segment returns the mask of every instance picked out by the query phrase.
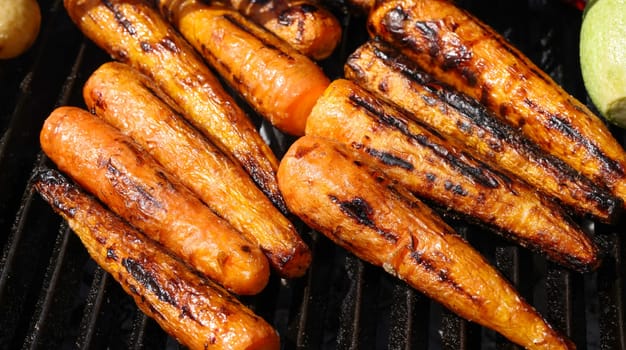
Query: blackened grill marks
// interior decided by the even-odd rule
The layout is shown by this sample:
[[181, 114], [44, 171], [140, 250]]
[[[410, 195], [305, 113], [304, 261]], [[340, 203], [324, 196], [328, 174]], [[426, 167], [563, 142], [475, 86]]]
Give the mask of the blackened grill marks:
[[466, 299], [476, 303], [480, 303], [480, 297], [471, 293], [471, 292], [464, 290], [462, 284], [456, 282], [444, 267], [439, 267], [434, 259], [430, 259], [424, 253], [417, 250], [412, 250], [409, 254], [413, 261], [414, 261], [431, 275], [437, 276], [439, 282], [443, 283], [449, 286], [458, 293], [464, 296]]
[[399, 238], [393, 233], [378, 227], [372, 219], [373, 209], [366, 200], [360, 197], [355, 197], [350, 200], [341, 200], [337, 197], [333, 195], [329, 195], [331, 202], [338, 205], [340, 210], [346, 215], [354, 220], [359, 224], [375, 230], [377, 233], [388, 241], [395, 244]]
[[176, 301], [163, 286], [162, 287], [157, 278], [147, 269], [145, 269], [141, 262], [131, 258], [122, 258], [122, 264], [130, 275], [139, 283], [146, 288], [146, 290], [155, 294], [158, 299], [171, 305], [177, 307]]
[[431, 140], [427, 135], [421, 134], [414, 134], [408, 128], [405, 122], [376, 108], [370, 101], [353, 93], [348, 98], [356, 107], [360, 107], [381, 122], [398, 130], [403, 134], [411, 139], [415, 140], [419, 144], [424, 147], [428, 148], [443, 159], [455, 169], [465, 176], [469, 177], [476, 183], [488, 188], [497, 188], [500, 184], [497, 178], [486, 171], [486, 167], [482, 168], [474, 167], [470, 166], [461, 159], [457, 157], [446, 148], [440, 144]]
[[267, 196], [277, 209], [278, 209], [284, 214], [289, 215], [289, 211], [280, 191], [274, 189], [272, 185], [274, 181], [275, 177], [273, 173], [270, 174], [260, 167], [256, 160], [253, 156], [246, 154], [240, 154], [235, 156], [243, 166], [259, 189]]
[[363, 149], [366, 153], [379, 160], [384, 164], [390, 166], [396, 166], [407, 170], [412, 171], [414, 168], [413, 164], [403, 159], [388, 152], [383, 151], [371, 148], [366, 146], [362, 144], [353, 143], [352, 146], [356, 149]]
[[106, 169], [105, 176], [110, 183], [116, 190], [119, 193], [126, 197], [128, 202], [134, 203], [142, 212], [154, 214], [156, 212], [165, 210], [164, 204], [150, 194], [150, 190], [145, 188], [143, 185], [134, 181], [132, 177], [124, 171], [119, 169], [110, 158], [105, 165]]
[[[76, 214], [76, 209], [75, 205], [70, 205], [61, 199], [66, 198], [72, 198], [76, 196], [77, 192], [76, 190], [65, 177], [55, 170], [49, 169], [43, 169], [37, 172], [33, 176], [34, 186], [44, 199], [51, 204], [54, 209], [64, 214], [69, 218], [73, 218]], [[59, 195], [55, 195], [56, 191], [60, 193]], [[69, 204], [73, 203], [69, 201]]]
[[102, 0], [102, 2], [105, 6], [107, 8], [113, 13], [116, 20], [131, 36], [135, 36], [137, 33], [137, 31], [129, 20], [125, 18], [122, 12], [109, 0]]
[[[625, 175], [626, 171], [614, 160], [604, 154], [598, 147], [583, 136], [565, 120], [557, 115], [551, 115], [542, 109], [533, 101], [524, 100], [528, 106], [539, 113], [547, 116], [548, 123], [547, 127], [557, 129], [573, 141], [585, 146], [586, 150], [595, 157], [601, 159], [607, 171], [617, 174], [621, 177]], [[405, 36], [405, 26], [412, 21], [409, 13], [400, 7], [396, 7], [386, 13], [383, 24], [386, 28], [398, 42], [410, 47], [416, 52], [424, 51], [416, 41]], [[492, 28], [478, 20], [468, 13], [462, 10], [466, 16], [470, 19], [486, 33], [494, 33], [488, 37], [483, 38], [483, 40], [495, 40], [495, 44], [521, 62], [526, 62], [527, 58], [519, 51], [509, 44], [503, 36], [497, 34]], [[415, 21], [415, 26], [419, 29], [429, 46], [428, 51], [432, 58], [439, 57], [445, 65], [445, 60], [438, 44], [439, 38], [434, 27], [427, 22]], [[456, 68], [471, 86], [475, 86], [477, 82], [474, 72], [467, 67], [457, 65], [442, 67], [445, 69]], [[538, 78], [549, 84], [553, 84], [535, 65], [527, 65], [528, 69]], [[448, 103], [455, 102], [468, 106], [462, 99], [451, 99]], [[480, 96], [489, 96], [488, 91], [483, 91]], [[492, 106], [493, 101], [481, 101]], [[484, 84], [483, 89], [489, 90], [488, 85]], [[500, 108], [506, 108], [502, 104]]]

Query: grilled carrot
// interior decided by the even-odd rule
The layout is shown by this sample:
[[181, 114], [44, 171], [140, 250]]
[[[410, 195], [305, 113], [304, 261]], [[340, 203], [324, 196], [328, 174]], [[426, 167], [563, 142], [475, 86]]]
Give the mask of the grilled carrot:
[[280, 340], [276, 332], [270, 325], [218, 285], [192, 271], [189, 267], [170, 255], [160, 246], [116, 216], [54, 169], [36, 174], [35, 187], [41, 195], [67, 222], [80, 239], [95, 262], [112, 276], [134, 300], [138, 307], [147, 315], [155, 320], [164, 330], [191, 349], [279, 349]]
[[314, 108], [307, 122], [306, 134], [339, 141], [358, 151], [390, 177], [421, 197], [485, 225], [535, 251], [541, 252], [554, 261], [574, 270], [585, 271], [596, 268], [599, 263], [598, 249], [594, 243], [566, 214], [563, 209], [539, 194], [536, 190], [513, 178], [506, 177], [468, 156], [436, 134], [390, 105], [383, 102], [351, 81], [339, 79], [333, 82]]
[[370, 41], [358, 48], [348, 59], [345, 66], [345, 76], [370, 91], [410, 112], [412, 117], [417, 118], [431, 127], [451, 142], [492, 167], [506, 172], [508, 176], [519, 178], [572, 209], [578, 214], [609, 223], [616, 219], [622, 208], [621, 200], [615, 197], [603, 187], [596, 185], [556, 157], [546, 154], [517, 130], [504, 123], [474, 100], [455, 91], [444, 84], [440, 83], [395, 49], [380, 41]]
[[169, 172], [189, 188], [216, 213], [242, 232], [247, 232], [254, 236], [273, 267], [284, 277], [295, 277], [303, 275], [310, 264], [311, 253], [289, 220], [279, 212], [255, 185], [241, 167], [226, 156], [187, 123], [152, 92], [156, 89], [152, 81], [127, 65], [116, 62], [108, 62], [98, 68], [87, 81], [83, 89], [86, 104], [90, 110], [131, 138], [150, 154]]
[[368, 28], [372, 34], [399, 47], [403, 53], [416, 62], [438, 79], [479, 101], [516, 128], [520, 128], [528, 137], [546, 151], [560, 158], [572, 167], [598, 184], [608, 187], [618, 198], [626, 199], [626, 154], [603, 121], [591, 112], [585, 105], [569, 94], [544, 72], [485, 23], [446, 0], [412, 0], [408, 1], [387, 1], [382, 3], [371, 12], [368, 22]]
[[276, 127], [286, 133], [294, 135], [303, 135], [306, 119], [317, 99], [328, 85], [329, 80], [320, 67], [307, 57], [299, 53], [274, 35], [246, 18], [235, 10], [216, 5], [210, 6], [199, 0], [159, 0], [160, 11], [170, 21], [232, 88], [240, 93], [244, 98], [258, 113], [266, 118]]
[[282, 196], [278, 190], [275, 177], [278, 161], [267, 144], [263, 140], [248, 117], [228, 93], [194, 50], [158, 12], [144, 0], [65, 0], [64, 3], [69, 15], [85, 35], [115, 58], [132, 66], [155, 81], [158, 86], [175, 104], [176, 109], [226, 153], [235, 158], [251, 176], [255, 182], [278, 208], [286, 212]]
[[166, 247], [200, 272], [237, 294], [256, 294], [264, 288], [269, 278], [269, 264], [255, 240], [246, 233], [240, 233], [224, 220], [215, 214], [186, 188], [170, 175], [151, 157], [138, 149], [132, 140], [110, 125], [82, 109], [74, 107], [59, 107], [52, 112], [45, 122], [40, 135], [40, 142], [43, 150], [59, 169], [96, 196], [113, 211]]
[[237, 10], [274, 34], [303, 54], [317, 60], [321, 60], [330, 56], [341, 40], [342, 32], [341, 24], [333, 14], [315, 1], [307, 0], [269, 0], [265, 1], [245, 0], [225, 0], [224, 3]]
[[376, 170], [369, 169], [356, 158], [345, 145], [307, 135], [297, 140], [290, 148], [281, 162], [278, 173], [279, 185], [284, 194], [288, 207], [311, 227], [360, 258], [384, 269], [447, 307], [460, 316], [495, 330], [514, 342], [530, 349], [563, 349], [574, 348], [571, 343], [547, 324], [541, 317], [499, 274], [487, 261], [425, 205]]

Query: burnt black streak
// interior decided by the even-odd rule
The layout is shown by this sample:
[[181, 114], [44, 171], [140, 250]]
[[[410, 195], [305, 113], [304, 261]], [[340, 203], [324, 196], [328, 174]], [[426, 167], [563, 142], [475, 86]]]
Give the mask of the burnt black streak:
[[105, 6], [107, 8], [113, 13], [116, 20], [131, 36], [135, 36], [137, 33], [137, 31], [129, 20], [124, 17], [123, 15], [110, 0], [102, 0], [102, 2]]
[[[40, 194], [54, 209], [70, 218], [74, 217], [76, 213], [76, 206], [68, 206], [68, 203], [72, 203], [73, 201], [62, 200], [67, 197], [74, 197], [78, 195], [78, 188], [74, 185], [64, 176], [59, 171], [52, 169], [44, 168], [34, 173], [32, 178], [35, 188]], [[63, 195], [57, 195], [54, 193], [59, 193]]]
[[142, 211], [152, 213], [156, 210], [160, 210], [164, 209], [164, 205], [151, 195], [149, 190], [145, 188], [142, 184], [135, 182], [129, 174], [117, 168], [113, 163], [111, 159], [108, 159], [106, 165], [106, 171], [105, 176], [116, 190], [119, 193], [132, 202], [136, 203]]
[[362, 144], [353, 143], [353, 147], [357, 149], [363, 149], [366, 153], [379, 160], [384, 164], [390, 166], [399, 167], [407, 170], [412, 171], [414, 168], [413, 164], [399, 157], [387, 152], [367, 147]]
[[414, 261], [423, 268], [429, 273], [438, 277], [438, 281], [447, 285], [459, 294], [463, 295], [467, 299], [475, 303], [479, 303], [479, 296], [474, 295], [467, 291], [449, 275], [448, 271], [444, 268], [439, 268], [436, 263], [427, 257], [421, 252], [417, 250], [414, 250], [409, 253], [413, 261]]
[[495, 175], [485, 171], [487, 168], [472, 167], [451, 153], [447, 148], [440, 144], [429, 139], [428, 135], [420, 134], [415, 134], [411, 132], [405, 122], [378, 109], [366, 99], [353, 93], [349, 96], [349, 100], [357, 107], [364, 109], [375, 118], [383, 123], [396, 129], [406, 136], [415, 141], [422, 146], [431, 150], [463, 175], [470, 178], [476, 183], [488, 188], [496, 188], [500, 185], [498, 180]]
[[[398, 72], [411, 81], [425, 89], [430, 94], [430, 105], [438, 104], [442, 105], [441, 111], [451, 109], [461, 114], [466, 122], [458, 126], [464, 128], [474, 128], [482, 130], [493, 139], [489, 143], [490, 148], [497, 152], [505, 145], [509, 145], [529, 160], [541, 165], [544, 169], [558, 178], [560, 182], [567, 182], [576, 184], [585, 191], [585, 198], [598, 204], [599, 208], [608, 212], [614, 212], [621, 204], [611, 194], [595, 185], [582, 176], [562, 160], [543, 151], [520, 132], [502, 121], [474, 99], [466, 95], [456, 91], [448, 85], [438, 81], [431, 75], [422, 70], [419, 66], [395, 49], [381, 42], [370, 42], [372, 53], [388, 67]], [[351, 68], [366, 75], [356, 58], [349, 63]]]
[[335, 204], [337, 204], [342, 212], [353, 219], [359, 224], [375, 230], [380, 235], [388, 241], [395, 244], [399, 238], [395, 234], [387, 231], [376, 226], [375, 222], [372, 220], [373, 210], [372, 208], [366, 200], [360, 197], [354, 197], [353, 199], [346, 201], [342, 201], [334, 195], [329, 195], [330, 200]]
[[171, 305], [177, 308], [177, 304], [173, 297], [169, 294], [167, 290], [161, 286], [156, 278], [147, 270], [143, 267], [141, 263], [131, 258], [122, 258], [122, 264], [130, 275], [139, 283], [145, 287], [150, 292], [155, 294], [158, 299]]
[[[428, 44], [428, 50], [430, 57], [441, 59], [444, 69], [456, 69], [472, 87], [478, 85], [477, 73], [462, 64], [471, 54], [462, 44], [456, 48], [465, 52], [460, 51], [449, 57], [443, 57], [443, 52], [440, 46], [439, 33], [442, 29], [433, 22], [427, 22], [415, 21], [415, 26], [422, 34]], [[546, 128], [558, 130], [572, 141], [580, 144], [592, 155], [601, 161], [606, 171], [622, 177], [626, 174], [626, 169], [624, 169], [615, 161], [602, 152], [599, 147], [583, 136], [565, 120], [557, 115], [551, 114], [541, 109], [535, 101], [525, 100], [524, 102], [532, 109], [548, 118]], [[386, 13], [383, 24], [396, 41], [418, 53], [424, 51], [419, 41], [407, 37], [405, 28], [412, 20], [409, 13], [399, 6]], [[474, 21], [488, 36], [483, 40], [495, 40], [495, 45], [506, 51], [521, 63], [529, 61], [522, 53], [512, 47], [502, 36], [497, 34], [485, 24], [478, 21]], [[553, 85], [538, 68], [531, 65], [525, 65], [535, 76], [549, 85]], [[502, 105], [491, 101], [483, 101], [488, 105]], [[486, 83], [482, 83], [484, 89], [489, 89]], [[485, 91], [481, 96], [490, 96]]]
[[271, 184], [275, 182], [275, 176], [263, 170], [253, 156], [237, 155], [236, 157], [251, 177], [255, 183], [274, 205], [278, 209], [285, 215], [289, 215], [289, 211], [282, 195], [278, 189], [274, 189]]

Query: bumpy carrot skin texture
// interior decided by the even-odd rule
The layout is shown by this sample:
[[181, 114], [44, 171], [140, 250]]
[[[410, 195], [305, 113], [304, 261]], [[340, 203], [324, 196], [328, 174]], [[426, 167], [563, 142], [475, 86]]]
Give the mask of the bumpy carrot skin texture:
[[280, 348], [280, 338], [272, 327], [217, 284], [195, 273], [189, 267], [167, 253], [158, 245], [105, 208], [96, 200], [84, 192], [55, 170], [46, 170], [35, 176], [35, 188], [57, 213], [63, 217], [85, 246], [91, 257], [121, 285], [144, 313], [155, 320], [164, 330], [190, 349], [203, 349], [225, 350], [244, 349], [271, 350]]
[[297, 140], [282, 159], [278, 174], [279, 185], [292, 212], [299, 216], [311, 227], [322, 233], [337, 244], [365, 260], [386, 270], [463, 317], [495, 330], [514, 342], [530, 349], [571, 349], [574, 345], [550, 327], [532, 307], [526, 303], [487, 261], [425, 205], [375, 170], [369, 169], [355, 157], [345, 145], [307, 135]]
[[390, 105], [385, 103], [351, 81], [339, 79], [332, 82], [313, 110], [307, 122], [306, 134], [331, 139], [349, 145], [393, 179], [421, 197], [489, 227], [524, 246], [544, 254], [552, 260], [569, 268], [583, 272], [594, 269], [599, 265], [600, 259], [597, 246], [566, 214], [563, 209], [545, 198], [534, 189], [515, 179], [504, 176], [465, 154], [444, 139]]
[[236, 159], [250, 175], [255, 182], [277, 207], [286, 213], [284, 202], [276, 184], [275, 173], [278, 166], [278, 161], [267, 144], [263, 140], [248, 117], [225, 90], [218, 80], [194, 50], [159, 13], [157, 9], [144, 0], [65, 0], [64, 4], [72, 20], [86, 36], [116, 59], [132, 66], [155, 81], [160, 88], [173, 102], [175, 108], [222, 150]]
[[299, 53], [273, 34], [246, 18], [235, 10], [217, 5], [210, 6], [200, 0], [160, 0], [158, 4], [162, 14], [167, 18], [226, 81], [236, 91], [261, 115], [283, 132], [293, 135], [303, 135], [306, 121], [311, 109], [330, 81], [319, 66], [309, 58]]
[[225, 0], [224, 3], [240, 12], [279, 37], [295, 49], [303, 54], [316, 60], [321, 60], [329, 57], [341, 41], [342, 28], [337, 18], [329, 11], [315, 1], [305, 0], [271, 0], [265, 1], [243, 0]]
[[513, 126], [520, 129], [533, 141], [547, 152], [559, 157], [573, 168], [602, 186], [607, 186], [619, 198], [626, 200], [626, 154], [620, 144], [613, 137], [606, 124], [577, 99], [570, 95], [544, 72], [494, 30], [480, 20], [446, 0], [417, 0], [382, 2], [371, 11], [367, 27], [371, 34], [399, 47], [404, 54], [418, 63], [438, 79], [479, 101]]
[[544, 152], [517, 130], [504, 123], [474, 100], [437, 81], [413, 62], [390, 46], [382, 42], [372, 40], [359, 47], [348, 59], [345, 66], [345, 76], [378, 96], [408, 111], [410, 115], [427, 124], [459, 148], [463, 149], [492, 167], [505, 172], [512, 177], [517, 177], [559, 201], [577, 214], [608, 223], [614, 222], [621, 212], [622, 202], [603, 187], [597, 185], [581, 175], [561, 160]]
[[113, 211], [163, 245], [200, 272], [237, 294], [256, 294], [264, 288], [269, 278], [269, 263], [253, 237], [237, 231], [226, 221], [215, 214], [190, 191], [170, 175], [152, 158], [143, 151], [129, 138], [107, 123], [82, 109], [74, 107], [59, 107], [52, 112], [45, 122], [39, 138], [42, 149], [61, 171], [67, 174], [89, 192], [95, 195]]
[[305, 273], [311, 261], [311, 252], [292, 224], [268, 199], [255, 185], [243, 169], [209, 142], [196, 130], [190, 126], [153, 92], [157, 89], [152, 81], [129, 66], [118, 62], [108, 62], [99, 67], [86, 82], [83, 89], [84, 100], [89, 110], [130, 137], [157, 160], [168, 171], [189, 188], [215, 212], [230, 223], [237, 230], [248, 233], [254, 237], [268, 258], [273, 268], [283, 277], [298, 277]]

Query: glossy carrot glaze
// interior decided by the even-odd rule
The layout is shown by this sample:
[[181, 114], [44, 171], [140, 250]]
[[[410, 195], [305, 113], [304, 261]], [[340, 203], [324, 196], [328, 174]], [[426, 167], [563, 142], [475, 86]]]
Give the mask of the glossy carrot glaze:
[[278, 174], [279, 185], [290, 209], [310, 226], [322, 233], [337, 244], [372, 264], [379, 266], [463, 317], [495, 330], [514, 342], [529, 349], [573, 349], [572, 343], [550, 327], [542, 318], [500, 275], [487, 261], [425, 205], [379, 172], [367, 167], [342, 144], [310, 136], [303, 136], [292, 145], [281, 162]]
[[159, 5], [162, 14], [167, 18], [226, 81], [237, 92], [260, 114], [283, 132], [294, 135], [303, 135], [307, 116], [315, 103], [330, 82], [320, 67], [310, 59], [296, 51], [279, 38], [245, 17], [235, 10], [217, 5], [209, 5], [199, 0], [160, 0]]
[[117, 214], [171, 251], [200, 272], [237, 294], [256, 294], [264, 288], [269, 278], [269, 264], [255, 239], [248, 234], [238, 232], [226, 221], [215, 214], [189, 190], [172, 176], [129, 138], [110, 125], [84, 110], [74, 107], [59, 107], [52, 112], [45, 122], [40, 137], [41, 149], [60, 169], [88, 191], [92, 193]]
[[153, 80], [173, 103], [173, 107], [209, 138], [221, 149], [239, 162], [262, 190], [278, 208], [286, 212], [282, 196], [278, 190], [275, 177], [278, 161], [267, 144], [263, 140], [250, 119], [225, 90], [217, 78], [194, 50], [147, 0], [65, 0], [64, 5], [71, 19], [86, 36], [116, 59], [132, 66]]
[[410, 113], [414, 117], [431, 127], [456, 146], [496, 169], [506, 172], [508, 176], [518, 178], [556, 199], [579, 215], [610, 223], [618, 217], [622, 208], [622, 202], [602, 186], [598, 186], [559, 159], [543, 151], [516, 129], [503, 122], [476, 101], [439, 82], [413, 62], [386, 43], [372, 40], [358, 48], [348, 59], [345, 66], [345, 76], [384, 99], [399, 106]]
[[187, 123], [153, 92], [157, 89], [152, 81], [129, 66], [118, 62], [108, 62], [99, 67], [86, 82], [83, 91], [86, 104], [90, 110], [131, 138], [150, 154], [169, 172], [190, 189], [219, 216], [225, 219], [237, 230], [249, 233], [257, 241], [273, 267], [283, 277], [298, 277], [305, 273], [311, 261], [311, 253], [291, 222], [273, 205], [238, 164], [225, 155], [196, 130]]
[[63, 217], [85, 246], [93, 260], [114, 278], [133, 299], [142, 312], [152, 318], [168, 333], [191, 349], [243, 349], [272, 350], [280, 348], [280, 341], [277, 333], [272, 327], [217, 284], [199, 275], [185, 264], [168, 254], [164, 249], [105, 208], [97, 201], [55, 170], [40, 172], [35, 178], [35, 188], [57, 213]]
[[522, 245], [544, 254], [552, 260], [575, 270], [584, 271], [596, 268], [600, 264], [599, 251], [595, 244], [565, 212], [562, 208], [548, 200], [533, 188], [515, 179], [505, 176], [468, 156], [425, 126], [350, 81], [338, 79], [333, 82], [314, 108], [307, 122], [306, 134], [339, 141], [358, 151], [390, 177], [422, 198], [432, 201], [443, 208], [461, 214], [471, 221], [482, 223]]
[[383, 1], [369, 13], [368, 28], [370, 33], [398, 47], [406, 55], [438, 79], [479, 101], [512, 126], [521, 129], [526, 136], [547, 152], [560, 158], [569, 165], [601, 186], [607, 186], [618, 198], [626, 199], [626, 154], [605, 123], [582, 103], [568, 93], [544, 72], [494, 30], [474, 16], [446, 0]]

